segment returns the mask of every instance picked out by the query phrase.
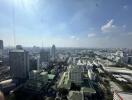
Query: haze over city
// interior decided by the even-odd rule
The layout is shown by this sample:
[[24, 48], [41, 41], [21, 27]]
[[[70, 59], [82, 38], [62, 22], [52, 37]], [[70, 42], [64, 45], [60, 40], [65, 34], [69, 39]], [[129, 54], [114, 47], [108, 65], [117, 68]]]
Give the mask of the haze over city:
[[132, 98], [132, 0], [0, 0], [0, 100], [131, 100]]
[[13, 46], [16, 44], [21, 44], [24, 46], [31, 46], [35, 45], [38, 46], [42, 46], [42, 42], [47, 48], [53, 44], [56, 44], [56, 46], [61, 47], [98, 47], [103, 48], [108, 47], [112, 47], [119, 48], [117, 47], [126, 48], [132, 48], [131, 44], [132, 40], [132, 12], [131, 14], [132, 8], [132, 0], [0, 0], [0, 39], [4, 41], [4, 46]]

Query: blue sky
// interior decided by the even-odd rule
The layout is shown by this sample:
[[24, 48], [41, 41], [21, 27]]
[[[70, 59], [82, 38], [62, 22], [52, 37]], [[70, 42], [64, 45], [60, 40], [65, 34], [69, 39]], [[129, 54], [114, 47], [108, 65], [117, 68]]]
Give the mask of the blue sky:
[[20, 44], [26, 46], [32, 46], [34, 45], [41, 46], [43, 41], [43, 46], [50, 46], [54, 44], [59, 47], [127, 47], [132, 48], [132, 12], [132, 0], [0, 0], [0, 39], [4, 40], [4, 46], [14, 46], [14, 37], [16, 38], [15, 41], [16, 44]]

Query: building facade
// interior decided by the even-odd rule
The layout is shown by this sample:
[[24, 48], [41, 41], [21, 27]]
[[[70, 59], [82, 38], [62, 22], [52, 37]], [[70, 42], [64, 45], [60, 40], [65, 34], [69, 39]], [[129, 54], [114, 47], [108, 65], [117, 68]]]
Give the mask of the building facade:
[[23, 49], [22, 45], [16, 45], [16, 49], [22, 50]]
[[3, 40], [0, 40], [0, 60], [2, 60], [3, 52]]
[[76, 84], [77, 85], [81, 85], [82, 81], [82, 77], [81, 68], [80, 70], [79, 66], [70, 66], [69, 70], [68, 74], [69, 72], [69, 78], [71, 81], [71, 82]]
[[42, 49], [40, 52], [40, 63], [45, 62], [49, 62], [50, 53], [49, 52]]
[[56, 52], [56, 48], [54, 44], [51, 49], [51, 60], [54, 61], [55, 60]]
[[28, 52], [24, 50], [13, 50], [9, 52], [9, 57], [10, 69], [12, 77], [16, 79], [27, 79], [28, 78], [29, 68], [29, 59]]

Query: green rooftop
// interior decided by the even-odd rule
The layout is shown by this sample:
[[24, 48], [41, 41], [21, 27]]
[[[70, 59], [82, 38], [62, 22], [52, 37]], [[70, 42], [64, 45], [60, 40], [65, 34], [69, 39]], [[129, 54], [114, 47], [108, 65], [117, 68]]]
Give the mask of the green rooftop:
[[55, 77], [56, 76], [52, 74], [48, 74], [48, 78], [49, 80], [53, 80]]
[[62, 77], [59, 84], [59, 87], [62, 88], [70, 89], [71, 85], [71, 82], [68, 78], [68, 74], [69, 73], [65, 72]]

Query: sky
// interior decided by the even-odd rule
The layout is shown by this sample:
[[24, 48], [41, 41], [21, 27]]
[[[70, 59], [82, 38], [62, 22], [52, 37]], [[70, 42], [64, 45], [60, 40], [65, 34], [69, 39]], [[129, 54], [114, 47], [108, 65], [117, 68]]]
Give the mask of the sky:
[[0, 0], [0, 37], [4, 42], [4, 46], [13, 46], [17, 44], [20, 44], [24, 46], [44, 46], [48, 47], [54, 44], [58, 47], [86, 47], [109, 48], [132, 48], [132, 0]]

